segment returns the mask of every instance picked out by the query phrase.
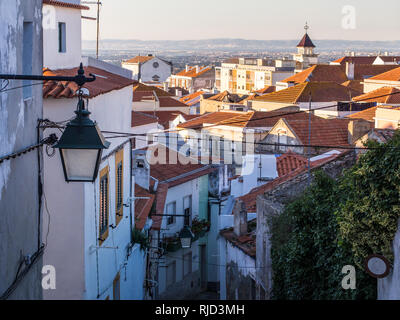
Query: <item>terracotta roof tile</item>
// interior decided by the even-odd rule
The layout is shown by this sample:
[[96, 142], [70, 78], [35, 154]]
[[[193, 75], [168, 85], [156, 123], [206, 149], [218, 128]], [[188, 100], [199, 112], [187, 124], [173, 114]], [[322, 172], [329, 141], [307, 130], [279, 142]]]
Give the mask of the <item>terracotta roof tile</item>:
[[300, 155], [290, 152], [289, 152], [277, 158], [277, 166], [278, 176], [281, 177], [286, 175], [292, 172], [301, 167], [303, 167], [308, 164], [307, 158], [304, 157]]
[[169, 129], [170, 127], [170, 122], [174, 120], [180, 115], [184, 117], [187, 115], [180, 111], [154, 111], [156, 112], [150, 111], [146, 111], [142, 113], [144, 113], [153, 116], [157, 119], [158, 123], [164, 127], [164, 129]]
[[256, 257], [256, 220], [248, 221], [248, 226], [254, 225], [253, 229], [249, 228], [249, 232], [242, 236], [238, 237], [234, 232], [233, 228], [224, 229], [220, 231], [220, 235], [222, 236], [233, 245], [241, 250], [246, 254], [251, 257], [255, 259]]
[[177, 72], [176, 76], [181, 76], [194, 78], [199, 76], [207, 72], [212, 70], [212, 67], [208, 66], [204, 67], [205, 66], [201, 66], [200, 68], [199, 66], [199, 70], [198, 74], [196, 71], [196, 67], [189, 67], [189, 70], [187, 71], [184, 69], [178, 73]]
[[256, 97], [253, 99], [256, 101], [274, 102], [281, 103], [296, 104], [302, 102], [308, 102], [310, 98], [310, 93], [313, 102], [339, 102], [350, 101], [352, 97], [357, 96], [359, 92], [334, 82], [305, 82], [279, 91], [270, 93], [262, 96]]
[[382, 87], [375, 90], [358, 96], [353, 98], [354, 101], [359, 102], [373, 102], [385, 104], [400, 104], [400, 90], [396, 88], [392, 87]]
[[374, 122], [376, 120], [374, 120], [376, 112], [377, 107], [372, 107], [365, 110], [358, 112], [355, 113], [348, 116], [347, 117], [347, 118], [354, 119], [362, 119], [370, 122]]
[[[365, 65], [359, 64], [361, 65], [355, 65], [354, 75], [354, 79], [359, 80], [371, 79], [373, 77], [381, 74], [395, 69], [399, 67], [395, 65]], [[345, 67], [343, 67], [343, 70], [345, 70]]]
[[161, 89], [155, 86], [149, 86], [142, 83], [136, 83], [136, 84], [133, 89], [134, 93], [142, 92], [146, 92], [151, 93], [154, 91], [157, 95], [158, 97], [163, 96], [172, 96], [174, 95]]
[[258, 94], [259, 95], [263, 95], [268, 93], [275, 92], [276, 90], [276, 86], [269, 86], [265, 87], [265, 88], [254, 91], [254, 93]]
[[[297, 113], [289, 114], [285, 112], [277, 110], [268, 112], [256, 111], [242, 112], [222, 111], [204, 114], [177, 126], [180, 128], [185, 128], [196, 129], [204, 127], [202, 126], [215, 125], [224, 125], [236, 127], [261, 128], [272, 128], [278, 121], [278, 120], [284, 116], [288, 119], [294, 119], [301, 120], [308, 119], [308, 114], [304, 113]], [[319, 117], [312, 115], [312, 119], [321, 119]]]
[[[348, 137], [348, 125], [350, 121], [349, 119], [318, 119], [311, 121], [311, 145], [338, 146], [349, 146]], [[309, 122], [306, 120], [285, 120], [286, 122], [296, 135], [300, 141], [301, 144], [308, 144], [309, 128]]]
[[383, 73], [370, 78], [368, 79], [372, 80], [376, 80], [393, 81], [400, 81], [400, 67], [393, 68], [395, 69]]
[[148, 198], [150, 199], [136, 199], [135, 202], [135, 228], [139, 230], [143, 229], [147, 221], [148, 217], [150, 213], [155, 199], [155, 195], [153, 194], [136, 184], [135, 185], [135, 197]]
[[[90, 73], [97, 75], [99, 75], [94, 82], [86, 83], [83, 87], [88, 89], [90, 94], [89, 97], [93, 98], [99, 95], [107, 93], [115, 90], [119, 90], [128, 86], [133, 85], [135, 81], [106, 71], [101, 69], [89, 66], [84, 68], [87, 77]], [[78, 89], [78, 87], [74, 82], [58, 81], [49, 80], [51, 81], [45, 81], [43, 85], [43, 98], [72, 98], [77, 97], [75, 93]], [[48, 76], [76, 76], [78, 68], [57, 70], [51, 70], [47, 68], [43, 70], [43, 75]]]
[[315, 48], [315, 46], [312, 41], [308, 34], [306, 33], [300, 41], [297, 46], [298, 47], [311, 47]]
[[143, 63], [148, 61], [154, 59], [154, 56], [137, 56], [133, 58], [126, 61], [124, 62], [127, 63]]
[[201, 97], [201, 95], [205, 93], [204, 91], [198, 91], [191, 94], [185, 96], [180, 99], [181, 102], [186, 104], [190, 106], [195, 104], [199, 102]]
[[[257, 187], [252, 190], [247, 194], [238, 198], [239, 200], [243, 201], [246, 207], [248, 213], [253, 213], [257, 212], [256, 201], [257, 203], [257, 197], [266, 193], [272, 190], [281, 184], [291, 180], [297, 176], [307, 171], [308, 170], [307, 165], [303, 165], [305, 166], [301, 166], [285, 175], [281, 176], [270, 182], [261, 186]], [[311, 169], [315, 169], [349, 152], [345, 151], [340, 154], [331, 156], [320, 160], [311, 162]]]
[[131, 127], [133, 127], [145, 125], [153, 123], [158, 123], [158, 119], [150, 114], [149, 114], [142, 112], [132, 111]]
[[164, 96], [159, 96], [158, 98], [159, 100], [160, 108], [176, 107], [183, 108], [189, 108], [189, 106], [176, 99], [172, 98], [174, 97]]
[[303, 71], [281, 81], [282, 82], [292, 82], [296, 84], [307, 82], [316, 81], [325, 81], [323, 82], [329, 81], [338, 83], [342, 83], [348, 80], [347, 76], [345, 72], [341, 66], [333, 65], [315, 65]]
[[349, 80], [341, 84], [344, 86], [352, 89], [356, 92], [363, 93], [364, 87], [363, 83], [359, 80]]
[[56, 6], [68, 8], [75, 9], [84, 10], [88, 10], [91, 9], [87, 6], [76, 4], [71, 3], [62, 1], [50, 0], [43, 0], [43, 4], [51, 5]]
[[355, 64], [367, 64], [372, 65], [372, 63], [376, 60], [377, 56], [345, 56], [343, 57], [338, 59], [332, 62], [339, 63], [345, 65], [347, 61], [348, 62], [351, 62]]

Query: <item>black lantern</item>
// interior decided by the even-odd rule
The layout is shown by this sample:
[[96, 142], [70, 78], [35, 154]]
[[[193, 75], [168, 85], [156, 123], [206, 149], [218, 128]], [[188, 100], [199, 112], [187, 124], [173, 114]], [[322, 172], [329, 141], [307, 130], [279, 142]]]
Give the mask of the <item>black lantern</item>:
[[181, 243], [182, 248], [191, 248], [192, 241], [194, 238], [194, 236], [189, 226], [185, 226], [181, 231], [179, 235]]
[[66, 182], [94, 182], [97, 177], [103, 149], [107, 149], [110, 143], [105, 140], [96, 123], [89, 118], [90, 112], [85, 109], [84, 101], [82, 97], [82, 92], [80, 92], [78, 107], [75, 113], [78, 116], [67, 124], [66, 128], [59, 141], [54, 147], [59, 149]]

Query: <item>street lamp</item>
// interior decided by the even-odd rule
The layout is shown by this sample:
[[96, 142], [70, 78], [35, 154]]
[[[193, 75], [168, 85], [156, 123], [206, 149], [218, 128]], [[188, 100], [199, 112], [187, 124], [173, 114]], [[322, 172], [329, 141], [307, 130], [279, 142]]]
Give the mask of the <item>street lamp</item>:
[[185, 226], [181, 231], [179, 235], [179, 236], [181, 243], [182, 248], [191, 248], [192, 241], [194, 238], [194, 236], [189, 226]]
[[83, 95], [81, 88], [85, 84], [96, 80], [95, 75], [90, 74], [91, 78], [87, 78], [84, 73], [83, 65], [81, 62], [77, 75], [73, 77], [67, 76], [20, 75], [10, 74], [0, 74], [0, 79], [11, 80], [55, 81], [75, 82], [79, 88], [79, 96], [78, 107], [76, 111], [76, 117], [68, 123], [65, 130], [58, 143], [52, 147], [60, 149], [61, 159], [66, 182], [94, 182], [97, 176], [103, 149], [107, 149], [110, 143], [105, 140], [96, 123], [89, 119], [90, 112], [86, 110], [82, 95]]
[[85, 107], [84, 101], [82, 97], [82, 92], [80, 91], [77, 110], [75, 111], [76, 117], [66, 125], [66, 128], [59, 141], [54, 147], [59, 149], [66, 182], [94, 182], [97, 177], [103, 149], [107, 149], [110, 143], [105, 140], [96, 123], [89, 118], [90, 112]]

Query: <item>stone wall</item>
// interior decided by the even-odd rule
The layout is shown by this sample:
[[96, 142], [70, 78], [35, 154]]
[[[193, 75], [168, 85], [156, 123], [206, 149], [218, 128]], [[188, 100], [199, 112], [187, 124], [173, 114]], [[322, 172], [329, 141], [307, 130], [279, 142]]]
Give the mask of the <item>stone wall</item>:
[[[260, 292], [265, 291], [265, 299], [270, 299], [272, 287], [272, 277], [273, 273], [271, 265], [271, 248], [269, 224], [270, 218], [283, 212], [285, 205], [294, 200], [304, 192], [308, 185], [308, 171], [288, 181], [281, 184], [271, 191], [257, 198], [257, 237], [256, 278], [258, 290], [258, 294], [257, 299], [261, 298]], [[336, 178], [342, 174], [343, 170], [352, 166], [355, 162], [355, 156], [354, 152], [347, 152], [327, 163], [312, 169], [313, 173], [320, 168], [331, 177]], [[310, 181], [312, 182], [313, 178], [312, 175]]]

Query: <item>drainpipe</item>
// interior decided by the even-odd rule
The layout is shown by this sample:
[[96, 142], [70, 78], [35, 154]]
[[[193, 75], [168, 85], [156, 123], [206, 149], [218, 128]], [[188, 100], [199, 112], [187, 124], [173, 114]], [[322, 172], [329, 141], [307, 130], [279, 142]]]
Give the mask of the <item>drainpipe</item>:
[[[133, 195], [133, 185], [132, 181], [133, 177], [133, 167], [132, 165], [133, 161], [132, 150], [133, 144], [132, 146], [132, 141], [130, 138], [130, 144], [129, 142], [130, 148], [130, 199], [132, 199]], [[131, 245], [133, 242], [133, 232], [132, 213], [132, 204], [131, 202], [129, 206], [130, 216], [130, 233]]]

